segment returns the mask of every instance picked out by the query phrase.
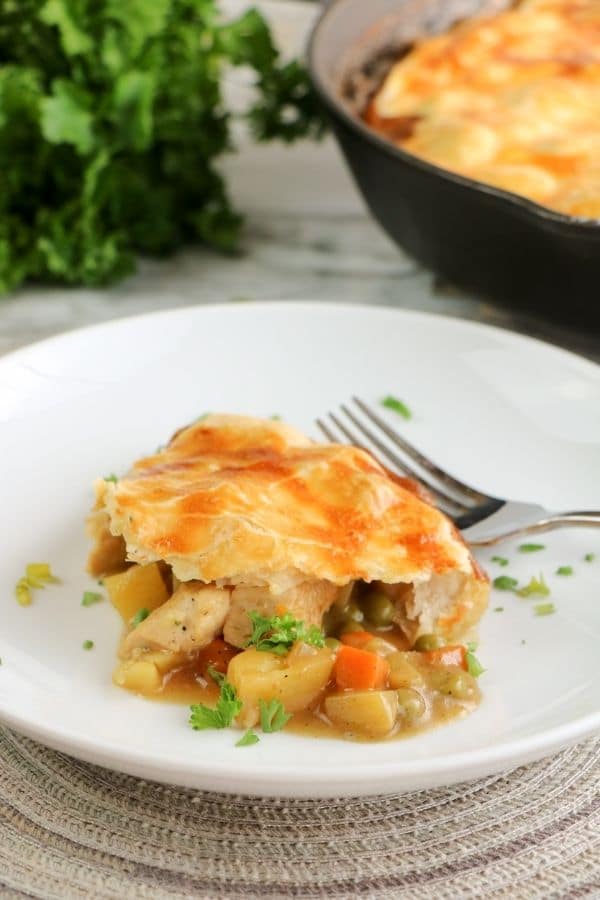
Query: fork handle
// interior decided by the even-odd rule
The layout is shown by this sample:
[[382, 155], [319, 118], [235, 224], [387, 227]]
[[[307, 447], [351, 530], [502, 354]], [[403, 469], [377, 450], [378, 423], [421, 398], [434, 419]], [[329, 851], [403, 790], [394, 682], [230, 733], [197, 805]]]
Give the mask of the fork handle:
[[512, 538], [546, 532], [565, 527], [600, 527], [600, 511], [577, 511], [560, 513], [549, 515], [529, 525], [516, 528], [498, 535], [474, 540], [469, 540], [469, 544], [473, 546], [491, 546]]

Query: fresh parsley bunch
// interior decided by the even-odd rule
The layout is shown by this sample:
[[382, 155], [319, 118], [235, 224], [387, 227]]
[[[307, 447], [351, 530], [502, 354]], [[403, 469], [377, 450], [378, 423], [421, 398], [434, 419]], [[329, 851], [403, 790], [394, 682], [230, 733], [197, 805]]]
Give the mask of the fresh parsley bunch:
[[248, 114], [256, 139], [281, 138], [287, 141], [320, 132], [322, 122], [304, 69], [295, 61], [282, 65], [265, 21], [252, 9], [230, 24], [219, 22], [215, 0], [0, 0], [0, 291], [6, 292], [27, 279], [100, 285], [132, 271], [136, 254], [167, 254], [187, 242], [203, 241], [225, 251], [235, 250], [241, 222], [214, 163], [231, 148], [230, 117], [220, 86], [227, 65], [251, 67], [255, 74], [258, 98]]

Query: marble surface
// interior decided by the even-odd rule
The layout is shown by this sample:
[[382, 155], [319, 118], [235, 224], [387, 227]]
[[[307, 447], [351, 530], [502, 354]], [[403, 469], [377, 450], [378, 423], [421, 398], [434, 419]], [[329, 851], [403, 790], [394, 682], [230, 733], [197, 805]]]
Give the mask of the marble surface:
[[[28, 287], [7, 298], [0, 298], [0, 354], [56, 333], [113, 318], [178, 306], [249, 299], [306, 299], [389, 305], [472, 319], [534, 335], [600, 360], [600, 336], [575, 328], [568, 329], [468, 295], [440, 282], [394, 246], [369, 216], [331, 138], [319, 144], [304, 143], [295, 147], [242, 145], [240, 152], [228, 158], [223, 166], [237, 207], [247, 215], [242, 250], [238, 258], [225, 257], [207, 249], [192, 248], [165, 261], [142, 260], [135, 275], [113, 287], [101, 290]], [[299, 52], [316, 11], [314, 5], [265, 0], [260, 4], [273, 23], [279, 43], [288, 52]], [[227, 86], [229, 94], [242, 106], [247, 88], [238, 76]], [[245, 0], [226, 0], [225, 6], [235, 14], [245, 5]]]

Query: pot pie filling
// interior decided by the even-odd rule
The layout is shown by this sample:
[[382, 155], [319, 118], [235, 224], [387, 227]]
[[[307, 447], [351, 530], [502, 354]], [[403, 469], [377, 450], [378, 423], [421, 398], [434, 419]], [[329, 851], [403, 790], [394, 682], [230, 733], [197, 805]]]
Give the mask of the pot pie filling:
[[91, 574], [101, 578], [124, 626], [114, 683], [147, 697], [194, 703], [197, 727], [286, 728], [302, 733], [370, 740], [405, 734], [471, 711], [479, 702], [478, 663], [466, 643], [488, 603], [489, 584], [451, 521], [435, 508], [419, 486], [384, 469], [368, 453], [355, 447], [314, 443], [295, 429], [278, 421], [212, 414], [176, 433], [164, 450], [136, 462], [125, 477], [96, 482], [96, 503], [87, 525], [93, 544], [87, 565]]
[[521, 195], [551, 209], [577, 218], [600, 219], [600, 3], [596, 0], [524, 0], [505, 12], [464, 20], [445, 33], [423, 39], [393, 65], [365, 111], [365, 121], [403, 149], [427, 161], [480, 182]]

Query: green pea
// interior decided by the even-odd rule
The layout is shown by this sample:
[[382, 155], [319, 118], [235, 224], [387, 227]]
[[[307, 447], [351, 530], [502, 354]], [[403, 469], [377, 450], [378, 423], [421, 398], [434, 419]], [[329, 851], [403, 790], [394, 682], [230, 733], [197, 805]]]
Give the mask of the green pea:
[[444, 646], [444, 643], [441, 638], [434, 634], [421, 634], [415, 642], [413, 649], [420, 652], [430, 651]]
[[477, 687], [474, 678], [468, 673], [455, 667], [444, 667], [434, 668], [433, 667], [428, 677], [431, 685], [434, 689], [443, 694], [448, 695], [460, 700], [472, 700], [477, 694]]
[[396, 691], [398, 702], [400, 712], [404, 715], [411, 721], [422, 717], [426, 711], [426, 704], [423, 698], [417, 691], [407, 688], [401, 688]]
[[360, 606], [356, 602], [352, 601], [345, 607], [345, 614], [347, 618], [355, 620], [357, 622], [362, 622], [364, 619], [364, 613]]
[[350, 617], [349, 616], [342, 624], [339, 629], [339, 634], [343, 634], [347, 632], [354, 632], [361, 631], [361, 632], [365, 630], [363, 624]]
[[373, 625], [377, 627], [385, 627], [390, 626], [393, 622], [395, 611], [395, 605], [391, 598], [381, 591], [373, 590], [366, 595], [362, 602], [362, 607], [367, 620]]

